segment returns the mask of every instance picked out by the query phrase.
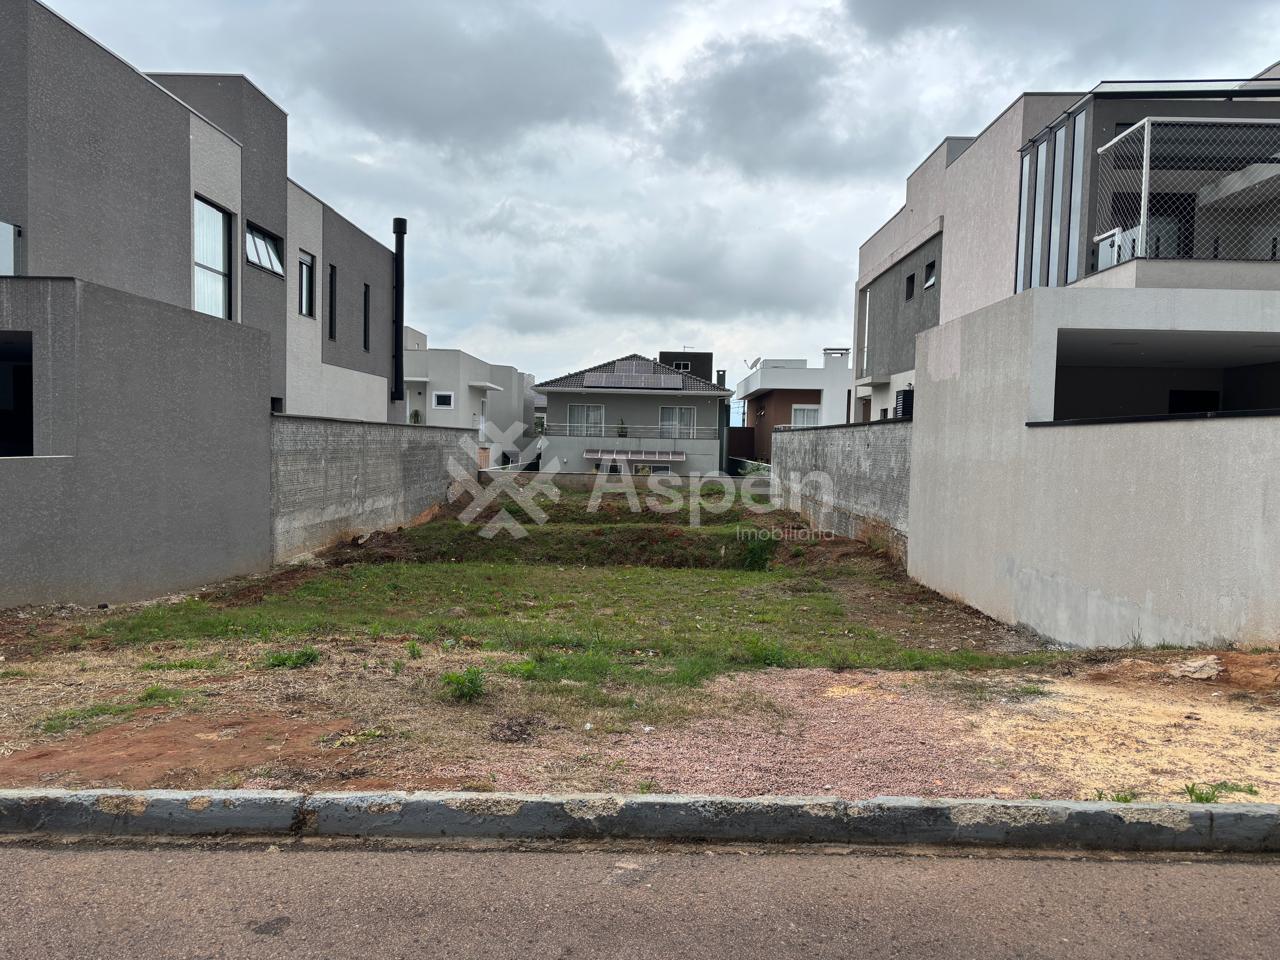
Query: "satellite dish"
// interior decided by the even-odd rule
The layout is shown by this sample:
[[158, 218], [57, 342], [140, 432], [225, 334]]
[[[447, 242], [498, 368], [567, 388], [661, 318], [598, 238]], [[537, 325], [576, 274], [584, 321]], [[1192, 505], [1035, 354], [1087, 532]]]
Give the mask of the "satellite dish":
[[757, 368], [763, 358], [759, 356], [753, 360], [748, 363], [748, 367], [753, 370]]

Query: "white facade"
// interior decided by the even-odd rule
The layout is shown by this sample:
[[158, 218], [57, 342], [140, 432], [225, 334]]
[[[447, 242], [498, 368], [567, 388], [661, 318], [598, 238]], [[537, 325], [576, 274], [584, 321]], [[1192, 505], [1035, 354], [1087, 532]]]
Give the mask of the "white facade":
[[471, 429], [488, 465], [502, 465], [504, 453], [510, 462], [522, 462], [533, 435], [532, 377], [509, 365], [492, 364], [461, 350], [429, 348], [425, 334], [406, 327], [405, 344], [405, 375], [408, 418], [410, 423]]
[[821, 390], [821, 400], [817, 423], [808, 425], [844, 424], [848, 420], [850, 380], [850, 352], [848, 348], [833, 348], [824, 351], [822, 367], [809, 367], [807, 359], [763, 359], [747, 377], [738, 382], [733, 401], [745, 401], [757, 395], [777, 390]]

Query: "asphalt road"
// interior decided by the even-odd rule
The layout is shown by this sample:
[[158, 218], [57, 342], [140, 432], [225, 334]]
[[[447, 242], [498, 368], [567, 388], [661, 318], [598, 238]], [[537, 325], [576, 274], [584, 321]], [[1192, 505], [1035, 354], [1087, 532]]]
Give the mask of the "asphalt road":
[[397, 957], [518, 958], [799, 958], [1100, 958], [1130, 960], [1276, 956], [1280, 924], [1280, 860], [1202, 861], [875, 855], [843, 851], [793, 853], [723, 848], [544, 849], [535, 851], [324, 848], [38, 847], [0, 845], [0, 957], [25, 958]]

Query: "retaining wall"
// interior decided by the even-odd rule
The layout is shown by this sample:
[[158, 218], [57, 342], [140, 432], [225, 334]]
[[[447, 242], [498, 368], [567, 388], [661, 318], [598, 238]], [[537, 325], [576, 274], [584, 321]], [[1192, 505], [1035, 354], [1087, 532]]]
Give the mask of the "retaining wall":
[[465, 437], [475, 437], [475, 431], [457, 428], [360, 422], [276, 414], [271, 421], [271, 509], [273, 558], [277, 563], [317, 550], [357, 533], [405, 525], [434, 506], [445, 503], [452, 478], [447, 468], [450, 457], [474, 475], [475, 462], [460, 444]]
[[873, 528], [890, 534], [900, 552], [906, 552], [911, 465], [912, 422], [895, 420], [856, 424], [781, 430], [774, 432], [772, 475], [775, 494], [821, 529], [845, 537], [860, 537]]

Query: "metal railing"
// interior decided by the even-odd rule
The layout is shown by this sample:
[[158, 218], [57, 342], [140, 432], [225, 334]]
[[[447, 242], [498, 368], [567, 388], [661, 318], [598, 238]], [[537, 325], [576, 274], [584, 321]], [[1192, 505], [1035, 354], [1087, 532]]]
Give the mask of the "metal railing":
[[589, 437], [655, 439], [676, 439], [715, 440], [719, 438], [718, 427], [688, 427], [672, 425], [655, 425], [555, 423], [547, 422], [543, 435], [551, 437]]
[[1134, 125], [1098, 149], [1095, 236], [1099, 270], [1133, 259], [1217, 259], [1239, 261], [1275, 261], [1280, 253], [1280, 121], [1246, 119], [1148, 118]]

